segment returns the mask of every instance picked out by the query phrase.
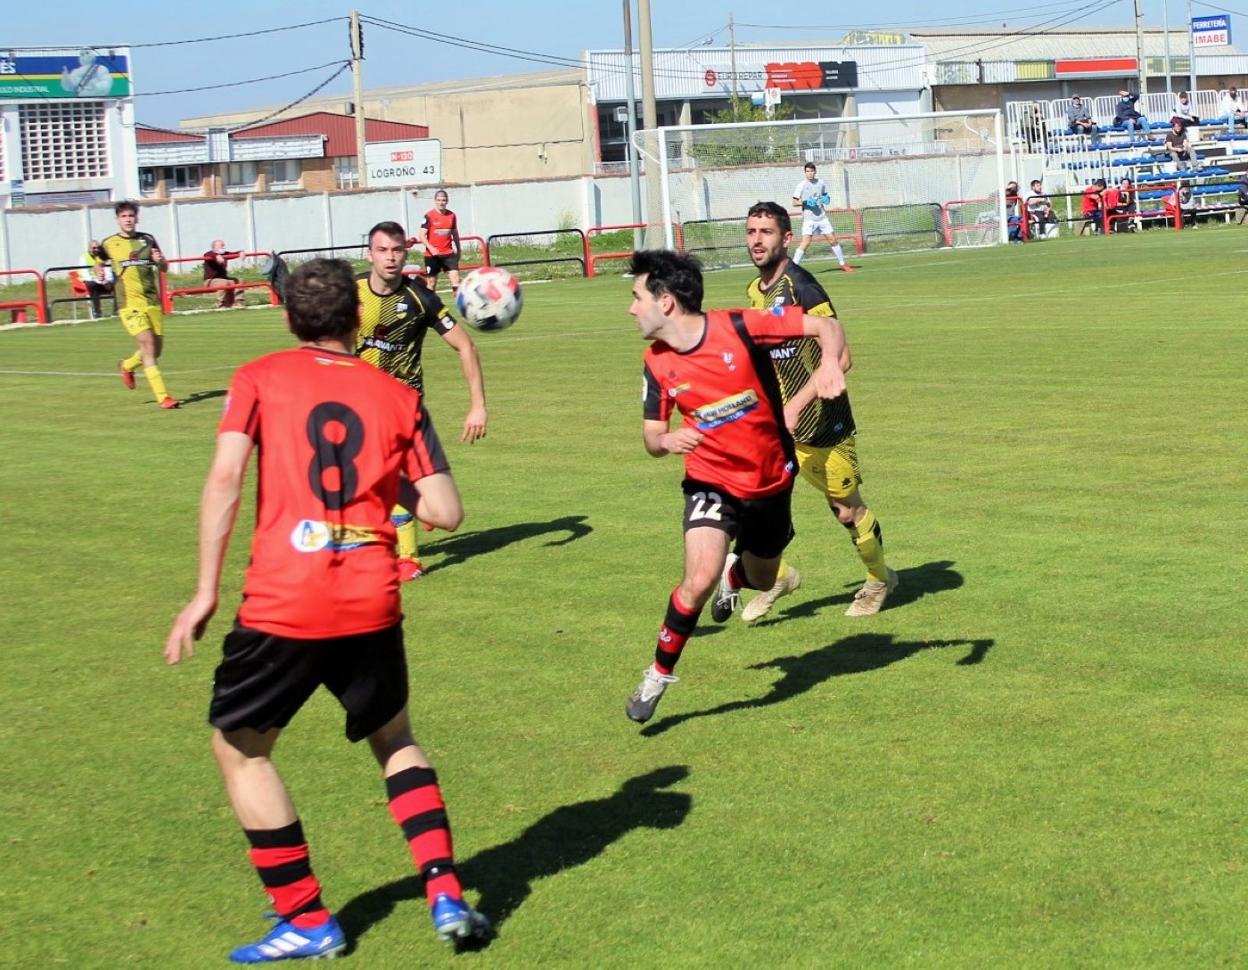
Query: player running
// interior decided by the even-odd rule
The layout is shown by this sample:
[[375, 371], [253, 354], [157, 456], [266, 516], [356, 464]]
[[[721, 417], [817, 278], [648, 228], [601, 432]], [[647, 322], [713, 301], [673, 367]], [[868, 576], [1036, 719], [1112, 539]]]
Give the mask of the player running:
[[[458, 353], [470, 397], [470, 407], [463, 424], [461, 441], [472, 443], [486, 435], [487, 416], [484, 385], [478, 350], [464, 328], [459, 326], [433, 291], [417, 284], [403, 274], [407, 253], [404, 229], [396, 222], [382, 222], [370, 229], [368, 255], [372, 270], [356, 277], [362, 313], [357, 349], [361, 358], [424, 394], [422, 348], [427, 331], [432, 328]], [[393, 514], [398, 536], [400, 579], [404, 582], [418, 578], [426, 572], [418, 557], [417, 524], [410, 508], [396, 507]]]
[[[845, 613], [853, 618], [877, 614], [898, 582], [897, 574], [885, 563], [881, 528], [872, 511], [865, 505], [858, 487], [861, 483], [855, 436], [856, 429], [847, 391], [833, 400], [818, 399], [808, 381], [821, 364], [821, 349], [813, 340], [799, 339], [771, 348], [770, 355], [785, 403], [786, 422], [795, 439], [795, 448], [802, 476], [822, 493], [839, 522], [846, 528], [867, 571], [866, 580]], [[774, 202], [760, 202], [748, 209], [746, 238], [751, 260], [760, 272], [747, 286], [748, 305], [756, 309], [799, 306], [811, 315], [832, 317], [836, 314], [825, 291], [811, 274], [788, 258], [788, 248], [793, 236], [788, 211]], [[797, 589], [801, 579], [795, 569], [783, 565], [776, 585], [754, 597], [742, 610], [742, 619], [750, 623], [767, 614], [777, 599]], [[727, 570], [712, 605], [712, 617], [720, 622], [730, 617], [740, 597]], [[853, 363], [847, 346], [839, 361], [846, 372]]]
[[[685, 456], [684, 574], [670, 597], [652, 664], [625, 706], [628, 717], [640, 723], [649, 720], [668, 685], [676, 681], [674, 667], [721, 575], [733, 540], [738, 557], [731, 570], [736, 588], [770, 589], [776, 582], [783, 552], [793, 533], [789, 507], [796, 461], [767, 347], [803, 336], [818, 340], [825, 362], [814, 370], [810, 385], [821, 397], [834, 398], [845, 392], [845, 376], [838, 364], [845, 342], [838, 320], [806, 315], [797, 306], [776, 311], [702, 311], [703, 282], [699, 264], [691, 257], [660, 250], [634, 253], [630, 270], [634, 277], [630, 312], [650, 347], [645, 351], [643, 374], [643, 437], [646, 450], [656, 458], [675, 453]], [[671, 431], [670, 420], [674, 409], [684, 415], [680, 427]]]
[[802, 239], [791, 261], [796, 264], [800, 264], [813, 239], [818, 238], [829, 243], [842, 271], [853, 272], [853, 268], [846, 261], [843, 250], [834, 233], [826, 208], [831, 199], [823, 179], [818, 179], [816, 165], [808, 162], [804, 167], [804, 180], [798, 184], [793, 193], [793, 201], [799, 204], [802, 210]]
[[335, 955], [347, 948], [343, 931], [324, 904], [298, 814], [270, 756], [282, 730], [319, 686], [325, 685], [346, 709], [346, 738], [367, 741], [383, 772], [390, 813], [401, 828], [425, 883], [435, 929], [447, 941], [485, 935], [489, 922], [465, 903], [454, 863], [451, 833], [436, 775], [411, 733], [407, 706], [408, 682], [390, 514], [402, 487], [422, 520], [453, 531], [463, 518], [460, 497], [419, 393], [358, 360], [353, 354], [359, 303], [352, 267], [344, 261], [315, 259], [294, 270], [286, 290], [286, 313], [299, 347], [266, 355], [242, 367], [232, 380], [202, 501], [198, 592], [177, 618], [165, 643], [165, 660], [174, 665], [190, 655], [217, 607], [222, 565], [235, 523], [250, 452], [259, 444], [257, 519], [241, 606], [216, 670], [209, 719], [214, 728], [212, 746], [231, 804], [251, 846], [250, 857], [271, 900], [277, 923], [260, 941], [234, 950], [229, 957], [239, 964]]
[[137, 231], [138, 207], [134, 202], [122, 201], [113, 207], [119, 231], [103, 240], [101, 248], [113, 271], [115, 296], [120, 321], [130, 335], [135, 338], [137, 349], [131, 356], [117, 362], [124, 386], [133, 391], [136, 386], [134, 373], [140, 366], [156, 400], [163, 409], [177, 409], [181, 403], [169, 394], [157, 363], [163, 349], [163, 320], [159, 276], [168, 266], [159, 245], [152, 235]]
[[438, 275], [445, 269], [452, 288], [452, 294], [457, 293], [460, 281], [459, 262], [462, 249], [456, 214], [448, 208], [449, 198], [446, 190], [438, 190], [434, 196], [435, 207], [426, 213], [421, 227], [412, 243], [423, 243], [426, 269], [425, 283], [431, 291], [436, 291]]

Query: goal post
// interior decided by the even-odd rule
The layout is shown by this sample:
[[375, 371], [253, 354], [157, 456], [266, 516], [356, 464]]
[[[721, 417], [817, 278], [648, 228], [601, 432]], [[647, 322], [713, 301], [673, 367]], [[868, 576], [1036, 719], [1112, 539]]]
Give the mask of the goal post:
[[745, 211], [757, 201], [775, 201], [791, 211], [795, 237], [801, 234], [803, 210], [792, 200], [806, 164], [814, 164], [829, 196], [823, 211], [809, 214], [825, 216], [837, 241], [852, 255], [990, 245], [1008, 242], [1006, 202], [1001, 193], [1006, 175], [1000, 110], [984, 109], [870, 117], [824, 118], [664, 127], [636, 132], [635, 144], [658, 168], [661, 218], [667, 246], [697, 253], [709, 266], [744, 262]]

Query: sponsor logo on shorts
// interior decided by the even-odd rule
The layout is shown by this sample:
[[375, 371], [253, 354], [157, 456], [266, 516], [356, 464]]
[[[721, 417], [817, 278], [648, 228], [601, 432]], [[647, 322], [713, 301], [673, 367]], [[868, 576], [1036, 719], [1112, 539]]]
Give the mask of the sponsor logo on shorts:
[[699, 430], [706, 431], [739, 420], [759, 406], [759, 400], [753, 388], [695, 409], [693, 416]]
[[297, 551], [305, 553], [313, 553], [328, 549], [332, 551], [346, 551], [378, 543], [380, 538], [375, 530], [367, 527], [304, 519], [297, 523], [290, 536], [291, 545]]

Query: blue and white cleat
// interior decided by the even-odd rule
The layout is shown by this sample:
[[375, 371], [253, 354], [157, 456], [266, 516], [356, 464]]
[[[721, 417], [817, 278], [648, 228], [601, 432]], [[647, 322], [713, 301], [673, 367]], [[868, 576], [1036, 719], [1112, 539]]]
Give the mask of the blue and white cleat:
[[461, 940], [489, 938], [491, 928], [488, 918], [474, 910], [461, 899], [456, 899], [446, 894], [440, 894], [436, 897], [431, 913], [435, 930], [443, 941], [450, 942]]
[[287, 921], [279, 921], [261, 941], [235, 949], [230, 955], [230, 960], [237, 963], [250, 964], [266, 963], [290, 959], [309, 959], [334, 958], [345, 950], [347, 945], [342, 929], [332, 916], [326, 923], [318, 927], [307, 929], [297, 927]]

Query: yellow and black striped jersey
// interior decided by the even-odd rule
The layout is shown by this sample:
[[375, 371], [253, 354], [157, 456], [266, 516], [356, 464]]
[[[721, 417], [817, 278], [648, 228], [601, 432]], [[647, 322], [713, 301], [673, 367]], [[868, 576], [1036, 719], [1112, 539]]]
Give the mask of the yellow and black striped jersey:
[[[782, 273], [765, 288], [757, 277], [747, 285], [748, 306], [754, 309], [769, 309], [774, 307], [801, 306], [808, 315], [834, 317], [835, 311], [826, 292], [812, 274], [790, 260]], [[856, 431], [847, 391], [835, 399], [827, 400], [817, 397], [801, 412], [794, 437], [797, 442], [817, 447], [832, 447]], [[769, 348], [783, 398], [786, 402], [804, 386], [821, 363], [821, 349], [816, 339], [804, 337]]]
[[361, 306], [361, 323], [357, 340], [357, 353], [360, 358], [423, 393], [422, 345], [427, 331], [431, 326], [442, 336], [456, 327], [456, 322], [436, 295], [421, 284], [405, 278], [395, 291], [380, 295], [372, 290], [369, 272], [357, 275], [357, 285]]
[[158, 268], [152, 258], [152, 250], [161, 248], [154, 237], [147, 233], [137, 232], [132, 236], [125, 236], [118, 233], [109, 236], [102, 241], [101, 248], [108, 260], [114, 276], [117, 305], [119, 309], [141, 309], [161, 306]]

